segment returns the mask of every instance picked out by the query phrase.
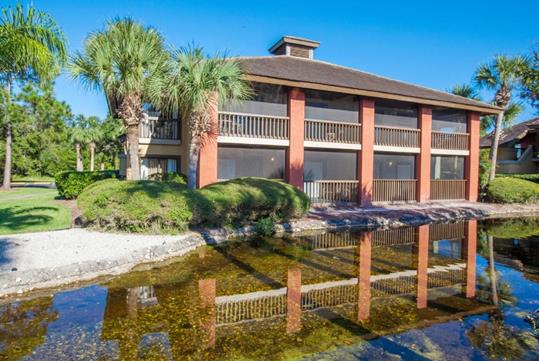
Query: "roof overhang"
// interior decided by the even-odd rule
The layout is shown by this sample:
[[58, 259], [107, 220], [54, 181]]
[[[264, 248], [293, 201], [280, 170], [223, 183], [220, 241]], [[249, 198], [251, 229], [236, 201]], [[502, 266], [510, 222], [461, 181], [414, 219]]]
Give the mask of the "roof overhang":
[[494, 106], [484, 107], [474, 105], [462, 104], [430, 99], [382, 92], [345, 87], [323, 84], [277, 78], [250, 74], [245, 74], [244, 78], [249, 81], [254, 82], [266, 83], [286, 86], [325, 91], [335, 92], [354, 95], [402, 101], [451, 108], [474, 111], [489, 115], [496, 115], [500, 113], [502, 109]]

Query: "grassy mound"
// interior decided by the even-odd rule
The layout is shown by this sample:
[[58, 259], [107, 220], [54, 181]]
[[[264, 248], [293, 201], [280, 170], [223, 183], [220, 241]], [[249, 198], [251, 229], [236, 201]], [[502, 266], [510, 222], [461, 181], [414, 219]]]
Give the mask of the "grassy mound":
[[219, 226], [236, 225], [269, 217], [277, 221], [300, 217], [306, 213], [310, 205], [308, 197], [292, 186], [283, 182], [259, 178], [241, 178], [214, 184], [198, 190], [190, 190], [180, 182], [138, 181], [121, 181], [114, 179], [103, 180], [88, 186], [78, 198], [78, 204], [85, 219], [92, 224], [104, 229], [133, 232], [170, 233], [184, 231], [190, 226]]
[[539, 184], [523, 179], [503, 177], [499, 177], [490, 182], [487, 189], [487, 199], [492, 202], [501, 203], [529, 203], [539, 201]]

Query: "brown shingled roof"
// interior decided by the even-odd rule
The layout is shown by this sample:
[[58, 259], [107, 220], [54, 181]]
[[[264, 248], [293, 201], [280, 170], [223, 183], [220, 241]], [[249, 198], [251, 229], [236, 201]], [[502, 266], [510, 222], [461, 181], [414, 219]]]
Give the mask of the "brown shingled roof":
[[[522, 139], [527, 135], [530, 130], [536, 130], [539, 125], [539, 117], [523, 122], [519, 123], [511, 127], [501, 130], [500, 139], [499, 145]], [[481, 138], [480, 143], [480, 147], [484, 148], [491, 146], [491, 141], [493, 134], [493, 132]]]
[[249, 78], [264, 77], [288, 81], [314, 84], [345, 88], [375, 93], [385, 93], [385, 97], [399, 99], [394, 95], [429, 101], [427, 104], [434, 104], [438, 102], [465, 108], [474, 107], [486, 113], [496, 113], [500, 110], [492, 105], [432, 89], [386, 78], [357, 70], [317, 60], [288, 56], [264, 56], [260, 57], [241, 57], [237, 58]]

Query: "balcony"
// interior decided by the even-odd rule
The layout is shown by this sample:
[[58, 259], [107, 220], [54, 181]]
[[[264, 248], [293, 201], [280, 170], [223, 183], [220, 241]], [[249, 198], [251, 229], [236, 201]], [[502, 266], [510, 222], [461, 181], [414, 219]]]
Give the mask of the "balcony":
[[144, 144], [154, 143], [161, 144], [180, 144], [180, 134], [179, 121], [174, 119], [161, 120], [156, 118], [151, 118], [141, 122], [139, 129], [140, 138], [139, 143]]
[[375, 145], [381, 146], [392, 147], [415, 148], [420, 148], [420, 130], [412, 128], [407, 128], [384, 126], [375, 126]]
[[280, 140], [289, 140], [289, 118], [285, 117], [264, 115], [237, 113], [225, 112], [218, 112], [218, 130], [219, 136], [246, 138], [254, 138]]
[[462, 179], [431, 179], [431, 185], [430, 196], [431, 200], [464, 200], [466, 196], [466, 180]]
[[432, 149], [455, 150], [467, 151], [469, 148], [469, 133], [452, 133], [436, 131], [432, 131], [431, 144]]
[[305, 141], [350, 144], [359, 145], [360, 141], [360, 135], [361, 125], [357, 123], [352, 123], [332, 121], [305, 119], [305, 124], [304, 137]]
[[372, 201], [377, 202], [399, 202], [416, 201], [416, 191], [417, 179], [373, 179]]
[[358, 198], [359, 184], [358, 180], [318, 180], [316, 181], [308, 181], [304, 182], [304, 191], [309, 197], [313, 203], [350, 203], [357, 202]]

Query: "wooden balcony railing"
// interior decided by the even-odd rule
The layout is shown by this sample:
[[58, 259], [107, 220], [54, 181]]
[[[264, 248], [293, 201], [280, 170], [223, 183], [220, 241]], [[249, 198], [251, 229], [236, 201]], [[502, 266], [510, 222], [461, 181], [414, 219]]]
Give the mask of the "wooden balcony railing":
[[466, 133], [451, 133], [436, 131], [432, 131], [431, 144], [432, 149], [458, 150], [468, 150], [469, 146], [469, 135]]
[[375, 179], [373, 182], [373, 193], [372, 197], [374, 202], [387, 202], [410, 201], [416, 201], [416, 187], [417, 179]]
[[289, 117], [270, 116], [253, 114], [223, 112], [219, 112], [218, 117], [218, 129], [219, 135], [225, 136], [257, 138], [276, 139], [281, 139], [285, 140], [289, 138]]
[[359, 144], [360, 140], [360, 132], [361, 126], [357, 123], [353, 123], [305, 119], [305, 129], [304, 133], [305, 137], [304, 139], [308, 141], [325, 142]]
[[357, 202], [358, 196], [359, 182], [356, 180], [321, 180], [317, 181], [308, 181], [304, 182], [304, 191], [310, 198], [312, 202], [317, 203], [349, 202]]
[[170, 120], [148, 119], [150, 120], [140, 122], [139, 130], [140, 138], [156, 139], [169, 140], [180, 140], [179, 124], [179, 120]]
[[431, 224], [429, 230], [429, 239], [432, 241], [446, 240], [455, 239], [463, 239], [466, 235], [466, 222], [459, 222], [457, 223], [445, 223]]
[[420, 146], [420, 130], [418, 129], [382, 126], [375, 126], [375, 145], [416, 148]]
[[430, 196], [431, 200], [461, 200], [465, 199], [466, 193], [466, 180], [458, 179], [443, 179], [439, 180], [431, 180], [431, 187]]

